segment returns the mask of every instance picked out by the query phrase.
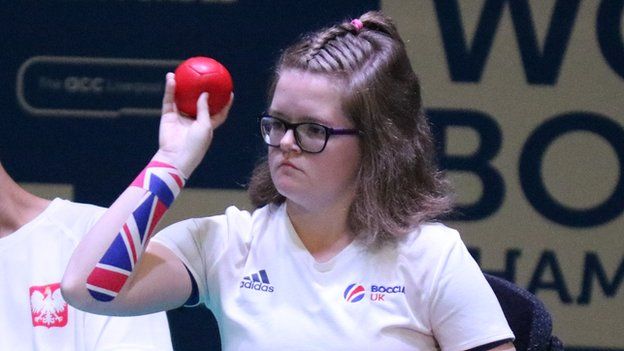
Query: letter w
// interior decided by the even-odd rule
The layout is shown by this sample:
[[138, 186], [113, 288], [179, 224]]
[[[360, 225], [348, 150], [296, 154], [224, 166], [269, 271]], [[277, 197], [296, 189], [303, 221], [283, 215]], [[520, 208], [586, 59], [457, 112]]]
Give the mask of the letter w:
[[515, 31], [528, 84], [552, 85], [556, 83], [562, 62], [579, 6], [581, 0], [557, 0], [551, 17], [549, 26], [542, 51], [538, 46], [535, 30], [529, 6], [526, 0], [486, 0], [481, 13], [477, 29], [470, 48], [467, 45], [459, 8], [456, 0], [439, 0], [434, 2], [438, 21], [440, 28], [452, 80], [462, 82], [480, 82], [486, 60], [491, 50], [492, 43], [501, 17], [504, 5], [508, 2], [511, 12], [511, 16]]

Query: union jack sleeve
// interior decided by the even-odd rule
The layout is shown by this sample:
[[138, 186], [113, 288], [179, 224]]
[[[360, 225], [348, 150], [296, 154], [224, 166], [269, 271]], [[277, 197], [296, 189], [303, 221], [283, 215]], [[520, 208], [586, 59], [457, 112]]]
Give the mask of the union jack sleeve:
[[87, 288], [92, 297], [97, 300], [105, 302], [113, 300], [119, 292], [132, 272], [156, 226], [166, 211], [170, 206], [184, 185], [185, 179], [179, 170], [172, 166], [161, 162], [151, 161], [148, 165], [130, 185], [148, 190], [139, 204], [124, 224], [108, 249], [87, 278]]

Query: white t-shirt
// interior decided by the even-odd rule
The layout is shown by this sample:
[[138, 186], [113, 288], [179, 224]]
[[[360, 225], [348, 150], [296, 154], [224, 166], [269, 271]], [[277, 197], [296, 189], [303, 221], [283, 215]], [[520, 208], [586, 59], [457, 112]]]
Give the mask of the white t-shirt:
[[282, 205], [262, 207], [252, 214], [230, 207], [224, 215], [183, 221], [165, 229], [153, 239], [170, 248], [187, 266], [197, 282], [200, 298], [213, 312], [218, 321], [224, 350], [431, 350], [439, 347], [443, 350], [464, 350], [513, 337], [497, 300], [476, 263], [469, 254], [457, 232], [440, 224], [426, 224], [410, 234], [396, 246], [372, 252], [355, 241], [328, 262], [317, 263], [300, 241]]
[[95, 206], [75, 203], [65, 200], [55, 199], [39, 216], [16, 231], [0, 240], [0, 351], [20, 351], [139, 350], [172, 350], [170, 335], [166, 314], [160, 313], [136, 317], [111, 317], [85, 313], [70, 306], [62, 299], [59, 286], [70, 256], [81, 238], [105, 210]]

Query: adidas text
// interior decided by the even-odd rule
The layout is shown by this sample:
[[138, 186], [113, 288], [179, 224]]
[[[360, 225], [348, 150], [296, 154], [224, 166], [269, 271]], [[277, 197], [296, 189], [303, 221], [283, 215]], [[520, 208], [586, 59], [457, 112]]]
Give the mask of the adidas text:
[[241, 281], [240, 284], [240, 288], [244, 288], [254, 290], [268, 292], [272, 293], [274, 291], [274, 287], [270, 285], [264, 284], [260, 282], [246, 281]]

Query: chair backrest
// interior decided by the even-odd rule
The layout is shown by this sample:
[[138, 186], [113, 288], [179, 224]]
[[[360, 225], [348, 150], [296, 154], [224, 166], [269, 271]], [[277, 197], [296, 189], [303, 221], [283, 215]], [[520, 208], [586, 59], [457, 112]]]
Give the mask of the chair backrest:
[[528, 291], [506, 280], [484, 272], [486, 279], [490, 285], [498, 299], [507, 320], [516, 337], [514, 344], [516, 350], [521, 351], [554, 350], [563, 350], [563, 344], [558, 338], [552, 335], [552, 320], [550, 314], [543, 303], [534, 295]]

